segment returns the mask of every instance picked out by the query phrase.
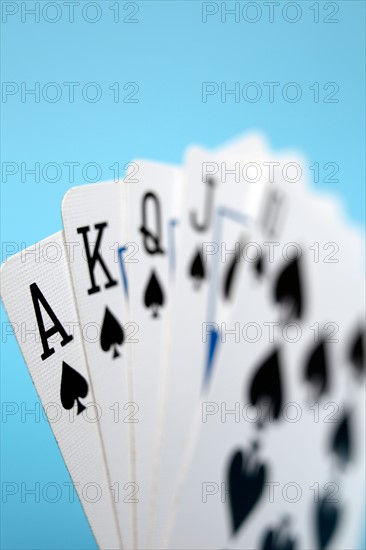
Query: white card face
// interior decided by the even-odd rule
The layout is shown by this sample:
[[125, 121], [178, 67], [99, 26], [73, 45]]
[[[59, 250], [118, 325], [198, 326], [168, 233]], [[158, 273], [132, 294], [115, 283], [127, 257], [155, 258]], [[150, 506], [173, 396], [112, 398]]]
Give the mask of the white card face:
[[[171, 508], [175, 493], [177, 480], [182, 470], [181, 465], [184, 460], [184, 453], [188, 442], [195, 409], [199, 403], [200, 395], [207, 381], [209, 354], [209, 340], [204, 341], [205, 323], [211, 313], [208, 301], [213, 269], [216, 254], [221, 259], [221, 242], [215, 242], [215, 220], [223, 213], [230, 213], [239, 220], [238, 226], [247, 232], [256, 213], [259, 201], [254, 196], [257, 191], [260, 196], [260, 183], [244, 181], [242, 172], [231, 158], [225, 165], [225, 160], [206, 151], [195, 148], [188, 152], [184, 173], [184, 187], [181, 218], [178, 230], [180, 234], [179, 248], [177, 256], [177, 272], [172, 330], [172, 341], [169, 365], [169, 380], [167, 388], [167, 400], [164, 418], [163, 439], [160, 463], [159, 487], [157, 512], [154, 521], [156, 532], [152, 547], [158, 547], [161, 541], [161, 536]], [[262, 151], [257, 151], [255, 156], [252, 148], [250, 158], [246, 158], [244, 142], [242, 160], [255, 161], [262, 155]]]
[[95, 421], [97, 415], [96, 400], [84, 353], [79, 321], [74, 301], [74, 296], [68, 264], [67, 254], [62, 233], [58, 233], [11, 258], [2, 266], [1, 275], [2, 297], [10, 321], [16, 325], [26, 327], [28, 336], [23, 338], [20, 331], [16, 334], [20, 348], [45, 411], [52, 418], [57, 410], [57, 421], [50, 420], [50, 424], [98, 544], [103, 549], [122, 548], [113, 493], [110, 489], [110, 481], [104, 458], [99, 420]]
[[133, 383], [130, 359], [130, 343], [136, 331], [135, 325], [129, 321], [127, 302], [127, 281], [124, 268], [123, 257], [127, 252], [125, 248], [127, 232], [127, 223], [123, 207], [124, 183], [105, 183], [73, 188], [64, 197], [62, 209], [65, 237], [70, 249], [70, 266], [80, 320], [85, 332], [88, 336], [85, 340], [85, 350], [96, 399], [102, 411], [101, 422], [102, 434], [106, 452], [106, 458], [113, 486], [117, 494], [117, 512], [125, 548], [136, 547], [136, 506], [139, 496], [139, 488], [135, 479], [134, 427], [138, 416], [138, 406], [133, 399]]
[[[263, 236], [273, 239], [277, 217], [279, 217], [277, 230], [281, 229], [282, 205], [275, 202], [274, 206], [270, 211], [268, 196], [272, 196], [274, 183], [280, 187], [288, 185], [287, 170], [297, 185], [305, 185], [304, 171], [301, 169], [302, 161], [296, 153], [290, 153], [282, 156], [276, 155], [265, 147], [265, 142], [255, 135], [249, 139], [236, 141], [223, 149], [227, 159], [225, 163], [221, 163], [220, 179], [225, 182], [219, 189], [218, 200], [219, 204], [232, 204], [229, 206], [217, 207], [214, 231], [214, 246], [219, 245], [218, 253], [214, 254], [209, 292], [205, 336], [208, 340], [211, 336], [210, 351], [210, 362], [208, 366], [209, 376], [214, 369], [215, 362], [222, 337], [226, 333], [236, 299], [243, 269], [260, 269], [264, 262], [256, 259], [261, 249], [260, 244], [253, 240], [256, 221], [262, 225], [265, 232]], [[253, 188], [249, 193], [249, 203], [242, 212], [238, 207], [243, 201], [243, 184], [247, 182]], [[235, 183], [227, 187], [225, 180], [225, 166], [235, 172]], [[230, 203], [226, 197], [227, 193], [230, 197]], [[250, 216], [246, 215], [246, 211], [251, 212]]]
[[[238, 324], [236, 333], [227, 335], [226, 343], [222, 343], [210, 391], [197, 418], [197, 447], [181, 498], [168, 527], [167, 548], [240, 548], [266, 550], [278, 547], [303, 550], [322, 548], [356, 548], [362, 522], [365, 450], [365, 441], [355, 435], [365, 432], [365, 402], [359, 351], [363, 315], [364, 275], [362, 267], [362, 243], [357, 234], [350, 230], [329, 201], [315, 196], [301, 184], [291, 188], [287, 185], [277, 186], [274, 206], [285, 206], [277, 218], [281, 227], [268, 238], [260, 229], [254, 239], [263, 244], [266, 251], [259, 274], [255, 269], [246, 270], [239, 286], [237, 302], [231, 320], [232, 325]], [[297, 262], [293, 258], [294, 251], [302, 255]]]
[[267, 168], [273, 161], [273, 155], [266, 147], [262, 138], [254, 134], [242, 140], [238, 140], [216, 153], [218, 159], [225, 159], [211, 163], [207, 163], [206, 170], [214, 170], [221, 183], [218, 189], [213, 231], [213, 255], [207, 303], [207, 313], [204, 339], [209, 341], [209, 358], [206, 362], [206, 378], [208, 381], [213, 370], [221, 338], [220, 333], [229, 321], [243, 269], [251, 263], [251, 259], [256, 250], [256, 246], [251, 239], [255, 222], [260, 214], [262, 199], [270, 179], [270, 174]]
[[136, 443], [136, 482], [140, 488], [138, 508], [138, 547], [146, 548], [149, 525], [150, 509], [152, 505], [156, 465], [156, 447], [159, 443], [160, 411], [166, 380], [166, 362], [165, 358], [171, 303], [171, 291], [172, 249], [181, 184], [179, 171], [175, 167], [139, 160], [134, 163], [138, 168], [138, 182], [128, 184], [128, 241], [136, 248], [136, 253], [130, 262], [126, 263], [127, 276], [130, 283], [128, 290], [131, 318], [138, 326], [138, 342], [133, 346], [134, 386], [135, 400], [139, 407], [139, 422], [135, 425]]

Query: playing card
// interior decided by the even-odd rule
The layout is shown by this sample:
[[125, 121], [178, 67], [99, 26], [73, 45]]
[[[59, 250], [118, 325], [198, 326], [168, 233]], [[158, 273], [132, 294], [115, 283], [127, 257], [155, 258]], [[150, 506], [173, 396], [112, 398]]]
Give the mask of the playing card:
[[166, 380], [166, 360], [167, 334], [170, 317], [170, 300], [174, 251], [174, 234], [177, 218], [181, 186], [179, 170], [174, 167], [146, 161], [137, 160], [133, 163], [138, 167], [138, 182], [128, 183], [127, 191], [128, 241], [136, 246], [136, 253], [126, 265], [128, 280], [132, 282], [129, 286], [129, 300], [131, 316], [139, 328], [138, 343], [133, 347], [134, 383], [135, 400], [139, 407], [139, 422], [135, 425], [136, 439], [136, 481], [141, 490], [139, 494], [138, 513], [138, 546], [146, 548], [150, 508], [157, 492], [154, 486], [156, 465], [154, 462], [159, 444], [161, 420], [159, 416], [160, 407], [163, 400]]
[[[210, 330], [215, 320], [215, 307], [209, 303], [209, 297], [216, 301], [217, 284], [222, 284], [221, 261], [222, 254], [231, 259], [232, 252], [227, 252], [226, 247], [234, 251], [234, 270], [237, 266], [236, 261], [235, 246], [238, 238], [240, 247], [249, 233], [258, 208], [262, 181], [251, 181], [245, 177], [246, 172], [235, 166], [236, 159], [224, 159], [198, 148], [192, 148], [187, 154], [184, 173], [184, 187], [182, 211], [179, 227], [179, 246], [177, 256], [177, 274], [175, 290], [176, 297], [172, 321], [172, 343], [170, 352], [166, 407], [164, 415], [164, 429], [160, 462], [158, 502], [156, 516], [152, 513], [155, 535], [152, 539], [152, 547], [158, 547], [161, 542], [161, 534], [171, 508], [177, 480], [182, 471], [182, 465], [195, 410], [202, 392], [208, 383], [213, 359], [213, 349]], [[242, 162], [257, 162], [263, 153], [263, 145], [260, 138], [253, 136], [242, 142]], [[232, 274], [226, 298], [232, 298], [235, 278]], [[220, 240], [227, 236], [231, 238], [226, 243]], [[229, 229], [227, 219], [233, 224]]]
[[97, 401], [84, 353], [82, 335], [75, 305], [66, 251], [62, 233], [58, 233], [10, 258], [2, 267], [1, 274], [2, 298], [11, 323], [19, 329], [15, 331], [18, 342], [45, 411], [56, 406], [59, 412], [58, 419], [50, 424], [99, 547], [103, 549], [122, 549], [122, 541], [117, 519], [114, 495], [110, 488], [111, 482], [104, 458], [104, 446], [101, 436]]
[[363, 312], [360, 297], [363, 293], [362, 244], [357, 234], [348, 228], [333, 206], [317, 198], [300, 182], [296, 185], [275, 185], [268, 190], [265, 221], [276, 220], [267, 234], [261, 226], [255, 238], [264, 250], [258, 263], [243, 272], [232, 322], [235, 328], [221, 344], [210, 393], [202, 402], [197, 418], [196, 431], [197, 448], [191, 461], [191, 470], [173, 515], [177, 520], [169, 523], [165, 542], [169, 548], [240, 548], [255, 549], [300, 548], [304, 549], [327, 548], [347, 549], [355, 547], [360, 526], [363, 496], [359, 480], [364, 481], [365, 444], [355, 434], [364, 432], [365, 404], [363, 387], [356, 388], [352, 378], [361, 379], [361, 342]]
[[101, 411], [101, 429], [112, 486], [116, 493], [118, 518], [125, 548], [136, 548], [136, 510], [140, 489], [136, 481], [135, 470], [135, 448], [134, 427], [138, 419], [139, 408], [133, 397], [133, 385], [132, 368], [129, 355], [129, 348], [137, 338], [138, 326], [129, 319], [127, 294], [128, 284], [124, 262], [131, 252], [126, 245], [127, 223], [123, 200], [125, 184], [119, 182], [98, 184], [73, 188], [64, 197], [62, 208], [65, 237], [69, 247], [69, 261], [80, 320], [89, 336], [83, 341], [96, 399]]
[[205, 380], [209, 381], [221, 339], [221, 332], [226, 330], [226, 324], [230, 318], [242, 270], [246, 265], [250, 264], [252, 256], [257, 252], [257, 246], [251, 239], [254, 228], [259, 215], [262, 197], [270, 180], [267, 167], [273, 160], [273, 156], [262, 137], [254, 135], [229, 144], [215, 153], [216, 162], [209, 163], [201, 162], [204, 167], [216, 175], [220, 182], [218, 189], [214, 219], [212, 248], [214, 248], [208, 292], [206, 321], [203, 328], [203, 340], [209, 344], [206, 353]]

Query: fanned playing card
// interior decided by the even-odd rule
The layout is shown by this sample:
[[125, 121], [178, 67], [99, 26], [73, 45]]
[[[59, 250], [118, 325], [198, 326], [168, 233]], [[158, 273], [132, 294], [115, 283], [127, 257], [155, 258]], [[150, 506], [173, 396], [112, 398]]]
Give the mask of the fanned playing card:
[[129, 341], [137, 329], [129, 319], [127, 295], [127, 280], [124, 268], [123, 257], [127, 252], [126, 248], [127, 222], [124, 210], [124, 184], [118, 182], [92, 185], [73, 188], [65, 196], [62, 206], [65, 239], [71, 244], [69, 258], [70, 266], [80, 320], [84, 333], [84, 346], [96, 399], [101, 412], [101, 430], [112, 487], [115, 492], [118, 517], [125, 548], [136, 547], [136, 508], [140, 488], [135, 479], [134, 427], [138, 417], [139, 406], [133, 399], [133, 382], [129, 351]]
[[[243, 248], [250, 235], [260, 202], [260, 198], [265, 182], [263, 176], [256, 181], [245, 180], [245, 174], [237, 165], [236, 159], [193, 147], [186, 155], [181, 216], [178, 228], [179, 244], [177, 255], [177, 275], [175, 285], [175, 299], [172, 320], [172, 329], [166, 402], [163, 416], [164, 420], [158, 484], [159, 489], [156, 515], [153, 515], [155, 532], [151, 542], [153, 548], [161, 545], [164, 526], [172, 509], [177, 487], [181, 483], [187, 451], [190, 447], [190, 433], [196, 408], [199, 404], [200, 395], [207, 389], [213, 367], [218, 333], [216, 311], [220, 314], [229, 308], [234, 299], [236, 283], [242, 264], [241, 260]], [[242, 164], [263, 162], [265, 146], [261, 139], [255, 135], [241, 141]], [[224, 265], [222, 257], [227, 260]]]
[[174, 241], [181, 188], [180, 172], [176, 167], [138, 160], [133, 163], [138, 167], [137, 182], [128, 182], [127, 189], [128, 241], [135, 250], [135, 254], [125, 263], [129, 284], [129, 299], [131, 318], [138, 327], [137, 341], [132, 347], [134, 371], [134, 395], [139, 408], [138, 422], [135, 427], [136, 439], [136, 482], [141, 489], [139, 493], [138, 514], [138, 547], [146, 547], [148, 534], [150, 514], [158, 488], [156, 485], [157, 455], [161, 438], [160, 433], [161, 429], [160, 406], [163, 399], [166, 381], [166, 352], [171, 306], [172, 275], [175, 250]]
[[115, 499], [110, 487], [111, 481], [104, 457], [105, 450], [101, 435], [101, 427], [98, 418], [98, 409], [94, 388], [83, 348], [83, 338], [75, 305], [66, 249], [62, 233], [57, 233], [40, 242], [36, 247], [31, 247], [12, 257], [2, 266], [1, 275], [2, 299], [11, 322], [18, 326], [26, 326], [28, 337], [22, 338], [20, 332], [16, 332], [19, 345], [46, 414], [49, 406], [53, 411], [55, 405], [60, 412], [58, 421], [50, 423], [69, 472], [98, 544], [102, 548], [113, 550], [117, 548], [122, 549], [122, 540], [117, 520]]

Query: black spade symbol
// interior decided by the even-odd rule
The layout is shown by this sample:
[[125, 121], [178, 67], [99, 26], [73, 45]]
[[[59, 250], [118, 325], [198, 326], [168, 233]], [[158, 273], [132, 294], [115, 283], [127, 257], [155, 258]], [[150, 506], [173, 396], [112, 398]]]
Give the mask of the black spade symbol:
[[83, 376], [82, 376], [65, 362], [62, 362], [62, 371], [60, 395], [61, 401], [64, 408], [68, 410], [73, 408], [75, 401], [77, 402], [77, 414], [79, 414], [86, 408], [79, 400], [79, 398], [85, 398], [88, 393], [88, 385]]
[[158, 316], [158, 308], [164, 305], [164, 297], [162, 289], [156, 276], [154, 271], [153, 271], [150, 278], [145, 291], [144, 299], [144, 303], [147, 308], [151, 307], [152, 311], [152, 316], [157, 319]]
[[263, 254], [261, 254], [256, 261], [253, 266], [254, 272], [257, 278], [260, 279], [263, 277], [264, 273], [264, 261]]
[[260, 364], [255, 373], [249, 386], [249, 397], [250, 403], [254, 406], [260, 406], [269, 401], [269, 406], [268, 413], [274, 420], [278, 419], [282, 409], [283, 397], [280, 364], [279, 355], [279, 351], [275, 350]]
[[108, 352], [112, 346], [113, 348], [113, 358], [119, 357], [117, 346], [123, 344], [124, 340], [124, 332], [122, 327], [107, 307], [106, 308], [104, 318], [103, 320], [101, 333], [100, 342], [103, 351]]
[[352, 444], [351, 423], [350, 412], [345, 412], [339, 423], [336, 427], [331, 439], [330, 446], [331, 451], [336, 455], [341, 465], [341, 466], [345, 467], [352, 457]]
[[225, 277], [224, 284], [224, 298], [227, 300], [231, 298], [233, 286], [234, 286], [235, 276], [237, 272], [239, 266], [240, 256], [240, 250], [235, 252], [235, 253], [229, 264], [229, 266]]
[[328, 366], [326, 347], [324, 340], [321, 340], [310, 353], [306, 362], [304, 376], [305, 380], [309, 382], [313, 386], [314, 392], [314, 397], [315, 401], [328, 391], [329, 387]]
[[319, 550], [325, 550], [333, 537], [340, 519], [341, 512], [335, 502], [329, 502], [329, 495], [325, 495], [316, 505], [316, 518], [315, 516], [316, 530]]
[[278, 277], [274, 287], [274, 295], [275, 301], [288, 310], [288, 319], [294, 318], [301, 319], [303, 312], [303, 294], [299, 268], [299, 259], [296, 257], [287, 264]]
[[204, 264], [202, 256], [202, 251], [198, 250], [194, 257], [189, 271], [190, 275], [194, 280], [194, 285], [195, 289], [199, 289], [202, 281], [206, 275]]
[[287, 531], [287, 521], [283, 520], [282, 524], [276, 529], [270, 529], [264, 534], [261, 550], [296, 550], [296, 541]]
[[229, 498], [232, 530], [232, 534], [236, 533], [260, 499], [262, 494], [267, 475], [267, 469], [265, 464], [258, 463], [257, 455], [257, 446], [255, 443], [249, 451], [235, 451], [229, 462], [227, 474], [227, 478], [229, 489]]
[[351, 345], [349, 356], [352, 364], [353, 365], [357, 375], [361, 376], [363, 371], [365, 370], [364, 345], [364, 333], [360, 328], [356, 333]]

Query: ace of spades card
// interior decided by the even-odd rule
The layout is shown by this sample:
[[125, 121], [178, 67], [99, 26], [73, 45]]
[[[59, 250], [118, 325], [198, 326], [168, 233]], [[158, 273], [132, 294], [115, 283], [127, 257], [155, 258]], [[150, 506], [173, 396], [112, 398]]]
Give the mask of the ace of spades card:
[[136, 481], [141, 488], [138, 507], [138, 544], [142, 547], [146, 547], [148, 524], [154, 479], [154, 454], [158, 439], [160, 419], [158, 412], [164, 390], [166, 361], [164, 357], [167, 346], [167, 333], [170, 316], [171, 258], [174, 252], [172, 248], [181, 188], [180, 172], [177, 168], [156, 163], [138, 160], [133, 163], [138, 167], [138, 181], [128, 183], [127, 190], [128, 238], [129, 243], [133, 243], [137, 250], [135, 258], [125, 264], [128, 278], [131, 283], [128, 291], [131, 316], [139, 328], [138, 343], [133, 347], [134, 383], [134, 391], [135, 399], [139, 406], [139, 423], [135, 426], [137, 451], [136, 460]]
[[127, 279], [123, 271], [119, 253], [126, 241], [127, 223], [123, 206], [124, 184], [113, 182], [73, 188], [65, 195], [62, 206], [62, 213], [66, 240], [69, 244], [69, 260], [79, 315], [84, 334], [84, 346], [97, 403], [100, 409], [102, 434], [112, 485], [118, 496], [116, 505], [125, 549], [135, 547], [136, 529], [136, 506], [138, 498], [138, 487], [135, 480], [135, 470], [133, 446], [133, 430], [138, 408], [133, 399], [133, 384], [128, 344], [129, 320], [126, 286]]
[[[258, 182], [251, 183], [243, 180], [240, 170], [235, 170], [225, 178], [218, 174], [218, 167], [225, 163], [225, 158], [198, 148], [192, 148], [186, 155], [184, 174], [184, 189], [180, 221], [177, 231], [179, 235], [177, 259], [176, 279], [174, 289], [175, 298], [172, 319], [172, 341], [170, 349], [166, 408], [164, 412], [164, 428], [160, 459], [159, 486], [157, 510], [151, 517], [155, 527], [155, 534], [152, 540], [152, 548], [159, 546], [163, 529], [168, 517], [182, 470], [182, 466], [196, 407], [205, 385], [208, 369], [210, 342], [204, 339], [205, 324], [211, 311], [210, 298], [216, 301], [215, 290], [212, 281], [217, 263], [215, 253], [220, 259], [221, 241], [217, 243], [213, 241], [229, 234], [234, 246], [237, 236], [247, 232], [259, 206], [256, 192], [260, 195], [262, 189]], [[258, 161], [263, 155], [263, 141], [255, 135], [242, 141], [242, 159]], [[223, 232], [214, 232], [216, 215], [219, 210], [232, 213], [235, 218], [233, 226]], [[237, 162], [230, 159], [230, 168]], [[217, 278], [221, 275], [216, 268]]]
[[[261, 271], [247, 269], [241, 281], [232, 321], [241, 323], [239, 338], [233, 336], [221, 345], [209, 395], [205, 397], [196, 420], [196, 448], [181, 496], [167, 526], [165, 548], [237, 548], [256, 549], [291, 548], [300, 550], [355, 547], [362, 519], [363, 499], [360, 482], [364, 484], [365, 441], [356, 435], [365, 432], [364, 380], [360, 385], [361, 373], [353, 367], [361, 353], [361, 346], [356, 350], [362, 329], [363, 310], [360, 298], [364, 292], [364, 275], [362, 265], [362, 243], [356, 232], [348, 229], [341, 214], [329, 198], [317, 198], [300, 182], [292, 187], [274, 185], [268, 192], [271, 207], [285, 206], [277, 218], [279, 231], [273, 231], [271, 240], [259, 227], [253, 240], [267, 243]], [[318, 244], [325, 254], [321, 259], [317, 256]]]
[[[118, 523], [109, 474], [105, 461], [99, 421], [93, 420], [98, 414], [95, 408], [95, 394], [83, 348], [81, 331], [76, 309], [66, 249], [61, 231], [10, 258], [2, 267], [1, 274], [2, 299], [45, 412], [57, 410], [57, 419], [50, 422], [55, 437], [98, 544], [101, 548], [122, 550], [122, 541]], [[98, 498], [94, 500], [95, 489], [98, 493]]]

